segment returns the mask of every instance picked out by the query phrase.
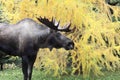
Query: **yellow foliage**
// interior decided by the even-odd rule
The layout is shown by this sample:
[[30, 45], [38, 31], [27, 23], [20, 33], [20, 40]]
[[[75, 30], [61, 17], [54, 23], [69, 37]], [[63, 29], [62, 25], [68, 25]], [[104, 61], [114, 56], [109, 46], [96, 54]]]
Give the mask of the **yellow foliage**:
[[[51, 53], [50, 51], [46, 49], [44, 50], [40, 50], [38, 53], [38, 57], [35, 64], [36, 67], [44, 68], [46, 71], [46, 73], [54, 72], [54, 76], [65, 73], [67, 74], [67, 69], [68, 57], [67, 59], [68, 54], [71, 54], [72, 63], [71, 67], [72, 69], [71, 73], [73, 74], [82, 72], [84, 76], [87, 76], [92, 73], [92, 74], [97, 75], [101, 74], [102, 70], [105, 69], [110, 70], [114, 70], [120, 67], [120, 61], [119, 57], [120, 53], [120, 22], [117, 20], [120, 15], [120, 7], [114, 6], [114, 7], [109, 5], [105, 3], [105, 0], [1, 0], [0, 2], [2, 6], [4, 17], [12, 23], [15, 23], [22, 19], [27, 17], [32, 18], [37, 21], [36, 18], [37, 17], [41, 16], [45, 16], [50, 19], [54, 16], [57, 20], [61, 20], [61, 25], [65, 24], [67, 22], [71, 21], [72, 25], [72, 27], [76, 27], [76, 30], [72, 33], [68, 35], [70, 38], [74, 40], [75, 44], [75, 49], [71, 51], [67, 52], [63, 49], [57, 50], [54, 49]], [[111, 14], [109, 8], [113, 9], [114, 13], [115, 14]], [[112, 22], [112, 17], [114, 16], [116, 20], [116, 22]]]

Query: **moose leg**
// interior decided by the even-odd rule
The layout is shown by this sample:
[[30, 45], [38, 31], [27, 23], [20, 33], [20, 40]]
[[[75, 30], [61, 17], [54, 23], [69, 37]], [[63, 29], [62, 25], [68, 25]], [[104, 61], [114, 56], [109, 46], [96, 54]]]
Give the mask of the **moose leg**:
[[29, 56], [23, 56], [22, 59], [22, 69], [24, 77], [24, 80], [31, 80], [32, 73], [33, 65], [35, 61], [36, 57], [36, 55], [33, 55]]
[[1, 72], [3, 69], [3, 63], [1, 63]]
[[28, 80], [31, 80], [32, 75], [33, 65], [35, 61], [36, 57], [36, 55], [32, 56], [28, 56]]
[[27, 56], [22, 56], [22, 71], [24, 76], [24, 80], [27, 80], [28, 76], [27, 70], [28, 68], [28, 60]]

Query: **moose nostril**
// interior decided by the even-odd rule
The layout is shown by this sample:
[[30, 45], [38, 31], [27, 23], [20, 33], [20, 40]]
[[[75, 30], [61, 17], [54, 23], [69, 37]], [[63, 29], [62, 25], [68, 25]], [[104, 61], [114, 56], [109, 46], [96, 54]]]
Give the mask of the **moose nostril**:
[[74, 43], [72, 42], [68, 42], [67, 46], [68, 46], [72, 48], [74, 48]]

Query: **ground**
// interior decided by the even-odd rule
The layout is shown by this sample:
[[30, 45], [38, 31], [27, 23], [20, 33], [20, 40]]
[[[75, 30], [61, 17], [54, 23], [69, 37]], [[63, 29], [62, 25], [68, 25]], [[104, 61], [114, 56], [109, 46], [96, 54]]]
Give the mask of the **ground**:
[[[42, 71], [34, 69], [33, 72], [33, 76], [32, 80], [83, 80], [83, 78], [80, 76], [70, 76], [66, 75], [60, 77], [62, 78], [54, 77], [50, 76], [52, 75], [44, 75], [46, 74]], [[22, 80], [23, 76], [22, 78], [22, 72], [20, 68], [16, 68], [18, 69], [7, 69], [3, 71], [0, 71], [0, 80]], [[119, 80], [120, 80], [120, 71], [119, 70], [115, 72], [107, 72], [109, 71], [105, 72], [105, 75], [104, 76], [100, 76], [96, 78], [95, 76], [94, 80]], [[92, 80], [94, 79], [84, 79], [86, 80]]]

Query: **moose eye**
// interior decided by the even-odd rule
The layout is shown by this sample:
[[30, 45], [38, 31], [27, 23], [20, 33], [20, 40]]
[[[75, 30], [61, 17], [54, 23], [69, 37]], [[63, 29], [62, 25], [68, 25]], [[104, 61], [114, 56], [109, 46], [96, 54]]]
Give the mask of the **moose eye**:
[[56, 36], [57, 37], [59, 38], [61, 35], [60, 33], [57, 33]]

